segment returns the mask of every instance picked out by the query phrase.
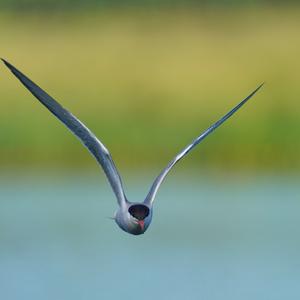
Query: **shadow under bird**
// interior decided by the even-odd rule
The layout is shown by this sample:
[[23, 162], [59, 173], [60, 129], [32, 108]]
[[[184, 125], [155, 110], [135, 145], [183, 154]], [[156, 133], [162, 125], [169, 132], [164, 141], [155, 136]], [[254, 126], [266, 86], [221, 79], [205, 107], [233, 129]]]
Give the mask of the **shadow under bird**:
[[128, 233], [136, 235], [143, 234], [147, 229], [151, 223], [153, 210], [153, 202], [160, 186], [166, 176], [175, 164], [189, 153], [192, 149], [230, 117], [240, 108], [261, 88], [263, 84], [259, 86], [249, 95], [225, 115], [202, 133], [190, 144], [179, 153], [175, 157], [161, 172], [156, 178], [153, 183], [148, 194], [143, 202], [139, 203], [134, 203], [129, 201], [125, 194], [120, 176], [109, 152], [100, 140], [78, 119], [27, 77], [8, 62], [2, 59], [5, 64], [11, 71], [32, 94], [68, 128], [73, 134], [79, 138], [84, 145], [96, 159], [103, 169], [118, 201], [119, 207], [115, 214], [114, 219], [121, 229]]

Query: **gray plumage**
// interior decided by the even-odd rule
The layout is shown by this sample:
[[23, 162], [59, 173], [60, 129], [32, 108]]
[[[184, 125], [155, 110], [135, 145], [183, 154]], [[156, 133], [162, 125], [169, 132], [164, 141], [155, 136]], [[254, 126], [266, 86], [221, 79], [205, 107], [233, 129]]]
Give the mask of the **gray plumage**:
[[103, 169], [114, 192], [118, 201], [119, 207], [114, 218], [120, 228], [129, 233], [137, 235], [145, 232], [150, 224], [152, 219], [153, 203], [157, 192], [161, 184], [174, 165], [185, 156], [206, 137], [211, 133], [230, 117], [254, 95], [262, 86], [262, 84], [230, 111], [206, 130], [178, 154], [157, 177], [152, 185], [148, 194], [144, 202], [138, 203], [133, 203], [127, 200], [124, 191], [121, 178], [108, 150], [84, 124], [38, 86], [8, 62], [2, 59], [5, 64], [11, 71], [32, 94], [50, 111], [61, 121], [65, 124], [68, 129], [80, 140], [96, 159]]

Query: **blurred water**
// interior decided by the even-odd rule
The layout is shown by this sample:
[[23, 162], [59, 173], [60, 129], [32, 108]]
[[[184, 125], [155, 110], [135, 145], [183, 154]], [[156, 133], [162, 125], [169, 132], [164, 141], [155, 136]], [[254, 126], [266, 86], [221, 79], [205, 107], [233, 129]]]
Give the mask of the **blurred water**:
[[[132, 299], [228, 299], [232, 300], [263, 299], [300, 299], [300, 239], [299, 235], [300, 221], [299, 215], [300, 207], [299, 178], [259, 177], [245, 180], [234, 178], [223, 181], [185, 178], [176, 182], [170, 178], [160, 190], [155, 206], [153, 222], [146, 234], [141, 236], [131, 236], [119, 230], [113, 221], [107, 218], [113, 214], [117, 204], [107, 183], [100, 180], [98, 174], [94, 178], [90, 176], [58, 178], [44, 176], [22, 176], [18, 179], [1, 176], [0, 189], [0, 299], [12, 300], [19, 299]], [[150, 183], [140, 179], [129, 184], [131, 198], [138, 200]]]

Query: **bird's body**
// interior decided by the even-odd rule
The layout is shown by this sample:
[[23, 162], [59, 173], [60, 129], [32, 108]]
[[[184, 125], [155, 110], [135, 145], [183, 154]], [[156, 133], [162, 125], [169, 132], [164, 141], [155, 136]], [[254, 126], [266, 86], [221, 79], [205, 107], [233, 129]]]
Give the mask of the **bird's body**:
[[119, 227], [123, 230], [134, 235], [142, 234], [146, 231], [150, 224], [152, 219], [152, 211], [153, 213], [152, 207], [148, 207], [148, 206], [142, 203], [131, 203], [129, 201], [123, 206], [119, 207], [115, 214], [114, 218]]
[[261, 85], [242, 101], [224, 116], [206, 130], [178, 154], [157, 177], [152, 185], [148, 194], [143, 202], [137, 203], [133, 203], [127, 200], [125, 194], [120, 176], [108, 150], [84, 124], [38, 86], [8, 62], [3, 60], [5, 64], [11, 71], [32, 94], [51, 112], [74, 134], [79, 138], [84, 145], [96, 159], [103, 169], [117, 198], [119, 206], [115, 214], [114, 219], [120, 228], [126, 232], [135, 235], [139, 235], [144, 233], [151, 223], [153, 211], [153, 202], [159, 187], [169, 172], [176, 163], [185, 156], [207, 136], [217, 128], [232, 115], [242, 106], [260, 89]]

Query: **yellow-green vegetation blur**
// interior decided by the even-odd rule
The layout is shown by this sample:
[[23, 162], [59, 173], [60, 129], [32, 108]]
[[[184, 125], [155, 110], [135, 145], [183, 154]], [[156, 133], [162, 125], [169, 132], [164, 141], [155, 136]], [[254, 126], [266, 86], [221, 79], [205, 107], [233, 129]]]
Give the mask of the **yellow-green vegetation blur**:
[[[185, 167], [205, 168], [210, 167], [225, 171], [245, 168], [271, 170], [296, 170], [300, 165], [300, 86], [299, 82], [300, 62], [300, 9], [261, 8], [204, 10], [199, 9], [147, 10], [109, 10], [90, 12], [78, 12], [49, 15], [45, 13], [35, 14], [9, 13], [0, 15], [0, 54], [31, 78], [86, 124], [110, 150], [117, 164], [129, 169], [153, 167], [164, 167], [173, 156], [205, 129], [264, 81], [266, 85], [245, 107], [192, 152], [191, 156], [185, 159]], [[0, 70], [0, 164], [2, 168], [14, 166], [31, 167], [42, 166], [95, 168], [94, 161], [80, 144], [16, 79], [2, 64]]]

